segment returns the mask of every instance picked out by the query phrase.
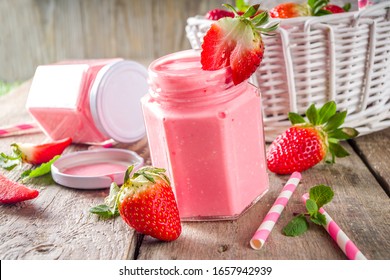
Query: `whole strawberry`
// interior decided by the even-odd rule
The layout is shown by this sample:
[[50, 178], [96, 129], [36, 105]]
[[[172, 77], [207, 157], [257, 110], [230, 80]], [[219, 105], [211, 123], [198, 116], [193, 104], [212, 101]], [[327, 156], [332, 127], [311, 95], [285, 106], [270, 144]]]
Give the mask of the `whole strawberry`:
[[214, 9], [209, 11], [208, 11], [205, 16], [206, 19], [214, 20], [218, 20], [224, 17], [234, 17], [234, 13], [232, 12], [220, 9]]
[[125, 222], [139, 232], [164, 241], [172, 241], [177, 239], [181, 233], [181, 226], [179, 214], [174, 194], [170, 185], [169, 178], [164, 174], [165, 170], [149, 166], [146, 166], [136, 171], [130, 179], [129, 176], [132, 170], [132, 165], [126, 173], [125, 180], [117, 197], [118, 208], [121, 216]]
[[310, 168], [324, 160], [331, 163], [335, 163], [335, 157], [344, 157], [350, 155], [338, 142], [342, 140], [350, 139], [359, 135], [356, 129], [346, 127], [340, 128], [344, 121], [347, 114], [347, 111], [340, 112], [336, 112], [336, 102], [330, 101], [318, 109], [312, 104], [306, 112], [309, 122], [306, 122], [304, 118], [295, 113], [289, 113], [289, 118], [293, 126], [277, 137], [271, 144], [268, 150], [267, 157], [267, 164], [270, 171], [279, 174], [290, 174], [296, 171], [301, 172]]
[[213, 23], [203, 39], [201, 58], [202, 69], [207, 70], [218, 70], [230, 66], [232, 73], [232, 81], [236, 85], [248, 79], [256, 70], [262, 60], [264, 51], [264, 45], [260, 34], [268, 35], [278, 27], [278, 23], [268, 27], [261, 27], [269, 21], [268, 13], [264, 12], [256, 15], [260, 5], [254, 5], [248, 8], [244, 14], [240, 15], [231, 5], [225, 4], [224, 6], [230, 9], [234, 14], [235, 18], [225, 17]]
[[272, 18], [291, 18], [307, 16], [321, 16], [334, 13], [341, 13], [340, 9], [345, 12], [342, 8], [335, 5], [329, 4], [329, 0], [307, 0], [307, 3], [303, 2], [303, 3], [288, 2], [280, 4], [272, 8], [269, 13]]
[[321, 9], [326, 10], [332, 13], [333, 14], [339, 13], [343, 13], [349, 11], [351, 7], [351, 5], [352, 4], [348, 3], [347, 4], [342, 7], [341, 7], [337, 5], [332, 4], [328, 4]]
[[269, 12], [270, 16], [273, 18], [290, 18], [306, 16], [310, 16], [311, 14], [309, 7], [309, 6], [304, 3], [302, 4], [291, 2], [287, 2], [278, 5], [272, 8]]

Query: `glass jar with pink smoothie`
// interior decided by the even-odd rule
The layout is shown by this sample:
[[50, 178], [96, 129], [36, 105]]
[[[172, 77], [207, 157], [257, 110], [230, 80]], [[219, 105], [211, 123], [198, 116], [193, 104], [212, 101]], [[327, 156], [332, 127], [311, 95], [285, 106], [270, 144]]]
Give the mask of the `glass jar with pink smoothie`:
[[152, 162], [154, 166], [166, 168], [172, 182], [178, 204], [180, 215], [183, 220], [235, 219], [258, 200], [268, 189], [269, 184], [266, 170], [265, 149], [261, 109], [260, 93], [257, 88], [246, 82], [234, 86], [231, 77], [230, 68], [213, 71], [205, 71], [201, 69], [200, 52], [189, 50], [168, 55], [153, 62], [149, 68], [149, 94], [142, 99], [143, 109]]
[[145, 136], [145, 129], [140, 100], [148, 91], [147, 76], [147, 71], [145, 67], [135, 62], [117, 58], [113, 59], [77, 60], [59, 62], [59, 63], [38, 66], [33, 79], [26, 105], [27, 109], [42, 129], [51, 139], [56, 140], [69, 137], [76, 143], [99, 143], [111, 139], [123, 143], [132, 143]]

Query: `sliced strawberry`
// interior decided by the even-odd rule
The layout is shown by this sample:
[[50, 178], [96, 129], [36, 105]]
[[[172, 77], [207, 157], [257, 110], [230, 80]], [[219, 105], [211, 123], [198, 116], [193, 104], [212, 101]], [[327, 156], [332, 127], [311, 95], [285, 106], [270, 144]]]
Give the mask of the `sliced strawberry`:
[[62, 154], [66, 147], [68, 147], [72, 142], [72, 138], [66, 138], [61, 140], [37, 145], [36, 144], [20, 143], [15, 143], [10, 146], [14, 146], [14, 152], [21, 157], [22, 161], [25, 162], [36, 165], [50, 161], [54, 156]]
[[132, 165], [126, 173], [124, 183], [117, 197], [119, 213], [125, 222], [139, 232], [164, 241], [172, 241], [177, 239], [181, 233], [181, 226], [179, 214], [174, 194], [170, 185], [169, 180], [165, 174], [165, 170], [148, 166], [141, 168], [130, 178], [128, 177], [132, 170]]
[[225, 17], [212, 24], [210, 28], [204, 37], [204, 41], [202, 45], [201, 59], [202, 69], [207, 70], [216, 70], [230, 66], [232, 73], [232, 78], [235, 85], [239, 84], [247, 79], [254, 73], [261, 62], [263, 56], [264, 48], [263, 42], [260, 33], [268, 35], [278, 27], [278, 23], [266, 28], [260, 27], [268, 22], [269, 17], [267, 11], [256, 15], [258, 11], [259, 5], [252, 5], [243, 15], [239, 15], [237, 11], [230, 5], [224, 4], [235, 14], [234, 18]]
[[305, 113], [310, 122], [306, 122], [304, 118], [295, 113], [290, 113], [289, 118], [293, 125], [273, 141], [270, 146], [267, 155], [267, 164], [270, 171], [280, 174], [290, 174], [296, 171], [301, 172], [310, 168], [322, 161], [333, 163], [335, 162], [335, 157], [344, 157], [349, 155], [347, 151], [339, 144], [340, 140], [350, 139], [357, 136], [358, 132], [355, 129], [347, 127], [340, 128], [346, 116], [347, 111], [336, 113], [336, 103], [332, 101], [325, 104], [318, 110], [313, 104]]
[[6, 204], [10, 204], [19, 202], [36, 198], [39, 194], [40, 193], [36, 190], [31, 189], [21, 184], [12, 181], [0, 174], [0, 203]]

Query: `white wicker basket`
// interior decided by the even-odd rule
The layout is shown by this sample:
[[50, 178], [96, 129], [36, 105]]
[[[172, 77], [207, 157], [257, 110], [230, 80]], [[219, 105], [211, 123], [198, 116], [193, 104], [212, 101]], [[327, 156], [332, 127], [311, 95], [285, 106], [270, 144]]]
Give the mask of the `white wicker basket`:
[[[390, 127], [390, 0], [358, 12], [351, 12], [320, 17], [309, 17], [288, 19], [282, 20], [276, 36], [271, 37], [263, 36], [265, 47], [265, 53], [262, 63], [252, 78], [252, 82], [258, 86], [262, 94], [263, 112], [265, 128], [266, 140], [271, 141], [290, 125], [287, 116], [290, 111], [302, 114], [312, 102], [319, 106], [330, 100], [335, 100], [339, 110], [349, 110], [345, 125], [355, 127], [362, 135]], [[203, 37], [212, 23], [201, 16], [197, 16], [187, 19], [186, 33], [193, 49], [200, 49]]]

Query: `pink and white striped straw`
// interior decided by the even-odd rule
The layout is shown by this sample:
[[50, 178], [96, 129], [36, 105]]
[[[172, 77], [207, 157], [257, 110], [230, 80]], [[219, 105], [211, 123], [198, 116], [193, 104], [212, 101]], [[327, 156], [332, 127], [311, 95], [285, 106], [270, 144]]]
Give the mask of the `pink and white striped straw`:
[[0, 137], [6, 137], [16, 135], [29, 134], [33, 133], [42, 132], [38, 125], [34, 123], [27, 123], [23, 124], [17, 124], [5, 127], [0, 128]]
[[268, 237], [273, 228], [287, 204], [289, 200], [296, 188], [299, 183], [302, 175], [298, 172], [294, 172], [290, 177], [279, 195], [271, 208], [268, 212], [260, 226], [250, 241], [250, 244], [253, 249], [257, 250], [261, 249]]
[[105, 148], [111, 148], [118, 144], [115, 140], [109, 139], [103, 142], [97, 143], [85, 143], [91, 146], [87, 149], [90, 150]]
[[[326, 219], [326, 225], [323, 226], [332, 238], [337, 244], [340, 248], [350, 260], [368, 260], [357, 247], [349, 238], [340, 228], [336, 223], [323, 208], [320, 208], [319, 211], [321, 214], [325, 215]], [[302, 196], [302, 200], [305, 204], [309, 196], [308, 192]]]

